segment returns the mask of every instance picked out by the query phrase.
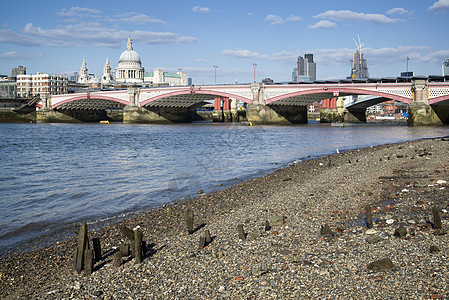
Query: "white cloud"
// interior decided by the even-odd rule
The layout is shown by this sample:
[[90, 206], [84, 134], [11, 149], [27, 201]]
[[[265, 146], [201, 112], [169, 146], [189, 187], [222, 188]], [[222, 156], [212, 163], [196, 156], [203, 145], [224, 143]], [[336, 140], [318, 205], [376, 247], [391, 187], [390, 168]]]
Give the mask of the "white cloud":
[[394, 8], [389, 10], [385, 13], [390, 14], [398, 14], [402, 15], [408, 13], [408, 10], [407, 10], [403, 8]]
[[270, 25], [277, 25], [282, 24], [286, 21], [283, 18], [277, 15], [272, 15], [270, 14], [269, 16], [268, 14], [264, 20], [270, 22]]
[[220, 53], [223, 55], [235, 58], [265, 58], [268, 56], [264, 55], [263, 55], [257, 52], [252, 51], [245, 49], [226, 49], [228, 50], [224, 50]]
[[309, 27], [307, 28], [314, 29], [329, 29], [337, 27], [337, 24], [333, 22], [325, 20], [321, 20], [315, 24], [307, 26]]
[[210, 9], [206, 7], [194, 6], [192, 9], [193, 12], [198, 13], [211, 13], [211, 10]]
[[0, 29], [0, 42], [2, 42], [19, 45], [28, 46], [35, 46], [40, 45], [44, 43], [44, 41], [23, 34], [17, 33], [10, 29]]
[[287, 21], [295, 21], [293, 22], [297, 21], [301, 21], [302, 19], [301, 17], [293, 15], [292, 15], [285, 20]]
[[194, 37], [182, 36], [178, 34], [170, 32], [160, 32], [138, 31], [134, 31], [132, 34], [133, 39], [138, 40], [142, 43], [147, 44], [170, 44], [187, 43], [198, 42], [198, 39]]
[[15, 51], [9, 51], [11, 52], [0, 53], [0, 61], [20, 60], [29, 60], [39, 58], [43, 56], [42, 54], [33, 55], [27, 54], [19, 53]]
[[432, 11], [437, 13], [442, 12], [449, 9], [449, 0], [439, 0], [435, 3], [429, 7], [428, 6], [428, 10]]
[[270, 22], [270, 25], [279, 25], [284, 23], [288, 21], [298, 21], [302, 20], [302, 18], [298, 16], [292, 15], [286, 19], [278, 15], [277, 15], [270, 14], [265, 17], [264, 21], [266, 21]]
[[[63, 47], [79, 45], [110, 47], [122, 47], [123, 43], [126, 39], [128, 35], [127, 31], [110, 28], [106, 28], [97, 23], [92, 23], [69, 25], [52, 29], [43, 29], [40, 27], [35, 27], [32, 23], [28, 23], [24, 29], [24, 33], [34, 39], [39, 39], [43, 45], [58, 47]], [[133, 31], [132, 36], [134, 41], [138, 41], [145, 44], [163, 44], [186, 43], [196, 42], [199, 40], [194, 37], [182, 36], [178, 34], [169, 32]]]
[[98, 14], [102, 13], [100, 10], [87, 8], [83, 7], [71, 7], [70, 9], [64, 8], [59, 12], [57, 14], [62, 16], [71, 17], [83, 17], [87, 15], [89, 15], [89, 16]]
[[377, 24], [385, 24], [403, 21], [402, 19], [393, 19], [386, 16], [382, 14], [368, 14], [355, 12], [348, 10], [341, 10], [337, 11], [333, 10], [329, 10], [325, 12], [314, 16], [314, 18], [318, 18], [331, 20], [336, 21], [352, 20], [369, 22]]
[[281, 51], [270, 56], [271, 59], [283, 64], [289, 64], [294, 65], [296, 62], [298, 54], [296, 53], [285, 51]]
[[168, 24], [164, 21], [144, 14], [137, 14], [132, 16], [119, 19], [121, 21], [130, 23], [141, 24], [153, 23]]

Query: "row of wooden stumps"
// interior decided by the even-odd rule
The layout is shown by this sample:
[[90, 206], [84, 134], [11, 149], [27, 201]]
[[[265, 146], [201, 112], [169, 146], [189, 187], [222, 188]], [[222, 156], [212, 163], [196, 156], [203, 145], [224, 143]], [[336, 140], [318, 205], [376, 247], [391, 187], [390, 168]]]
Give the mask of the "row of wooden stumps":
[[[83, 271], [88, 275], [92, 274], [95, 263], [100, 262], [102, 259], [101, 247], [99, 238], [92, 238], [92, 248], [90, 244], [87, 231], [87, 226], [86, 222], [83, 222], [80, 228], [78, 236], [78, 244], [74, 250], [73, 257], [73, 264], [75, 271], [79, 274]], [[120, 230], [125, 237], [131, 242], [131, 251], [130, 249], [130, 245], [123, 243], [119, 245], [119, 249], [115, 254], [113, 266], [118, 267], [123, 263], [123, 257], [131, 256], [134, 257], [136, 263], [142, 263], [145, 257], [146, 251], [146, 242], [142, 240], [143, 234], [139, 228], [132, 230], [127, 228], [121, 225]]]
[[92, 248], [91, 248], [87, 232], [87, 226], [86, 222], [83, 222], [80, 228], [78, 238], [78, 246], [74, 249], [73, 258], [73, 262], [75, 271], [80, 274], [83, 269], [85, 273], [89, 275], [93, 272], [94, 266], [95, 263], [101, 261], [102, 258], [101, 253], [100, 238], [92, 238]]
[[[435, 205], [433, 208], [432, 206], [433, 224], [433, 228], [437, 230], [440, 229], [442, 229], [442, 225], [440, 213], [437, 207]], [[366, 222], [367, 228], [373, 228], [372, 211], [372, 209], [370, 205], [368, 205], [365, 207], [366, 217]]]
[[[195, 232], [194, 227], [194, 214], [193, 212], [189, 207], [186, 212], [186, 220], [188, 232], [189, 234], [193, 234]], [[212, 238], [209, 230], [205, 230], [203, 235], [200, 236], [199, 243], [199, 249], [201, 249], [205, 247], [210, 243], [212, 242]], [[238, 236], [240, 240], [245, 240], [247, 235], [245, 232], [242, 224], [238, 224], [237, 226], [237, 230]], [[269, 231], [271, 230], [271, 226], [269, 222], [265, 220], [265, 231]]]
[[[442, 230], [442, 226], [441, 217], [438, 209], [435, 205], [432, 209], [433, 221], [433, 228], [436, 230]], [[372, 209], [371, 204], [370, 206], [369, 204], [365, 206], [366, 226], [368, 229], [373, 228]], [[332, 235], [332, 232], [328, 224], [325, 224], [321, 226], [320, 234], [323, 236], [328, 236]], [[406, 233], [401, 233], [406, 229], [401, 227], [395, 231], [395, 236], [397, 236], [401, 237], [406, 235]]]
[[131, 250], [129, 245], [123, 243], [119, 245], [119, 251], [117, 251], [114, 261], [114, 266], [118, 268], [121, 264], [123, 257], [129, 256], [131, 254], [132, 257], [134, 257], [136, 263], [142, 263], [145, 257], [146, 251], [146, 243], [143, 239], [143, 235], [142, 231], [138, 228], [132, 230], [126, 227], [122, 226], [121, 225], [120, 230], [125, 237], [130, 241]]

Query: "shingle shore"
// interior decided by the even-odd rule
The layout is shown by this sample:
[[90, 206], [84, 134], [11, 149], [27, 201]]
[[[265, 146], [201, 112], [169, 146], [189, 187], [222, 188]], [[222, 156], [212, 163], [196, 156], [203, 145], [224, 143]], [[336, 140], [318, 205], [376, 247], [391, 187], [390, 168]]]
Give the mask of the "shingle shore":
[[[449, 235], [445, 233], [449, 226], [449, 138], [436, 138], [354, 150], [300, 163], [210, 194], [140, 213], [118, 224], [107, 224], [103, 228], [89, 232], [89, 237], [100, 237], [104, 257], [90, 276], [75, 273], [72, 264], [72, 254], [76, 240], [61, 241], [46, 248], [0, 257], [0, 299], [273, 299], [334, 298], [395, 299], [436, 299], [449, 297]], [[118, 268], [113, 266], [114, 250], [120, 243], [127, 241], [118, 228], [119, 224], [131, 228], [140, 227], [148, 244], [149, 254], [142, 264], [136, 264], [131, 257]], [[384, 271], [368, 270], [368, 265], [383, 258], [391, 259], [393, 266]], [[189, 207], [195, 213], [194, 226], [199, 229], [188, 235], [184, 214]], [[373, 209], [374, 228], [367, 230], [364, 211], [368, 203]], [[435, 205], [441, 215], [443, 230], [433, 229], [432, 209]], [[205, 248], [199, 249], [198, 243], [205, 230], [209, 230], [213, 240]], [[277, 216], [285, 222], [265, 231], [265, 221]], [[237, 224], [242, 224], [247, 236], [246, 240], [239, 239]], [[321, 236], [320, 228], [329, 223], [331, 235]], [[393, 236], [398, 227], [405, 227], [406, 237]]]

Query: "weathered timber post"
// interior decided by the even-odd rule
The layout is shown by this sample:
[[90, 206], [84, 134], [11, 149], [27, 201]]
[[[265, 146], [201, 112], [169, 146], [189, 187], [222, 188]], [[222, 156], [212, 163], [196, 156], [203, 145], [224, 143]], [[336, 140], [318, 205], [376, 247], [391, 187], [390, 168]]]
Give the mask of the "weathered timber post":
[[372, 209], [370, 205], [368, 205], [370, 204], [366, 205], [365, 209], [366, 213], [366, 223], [368, 228], [373, 228], [372, 215]]
[[320, 235], [325, 236], [331, 236], [332, 234], [331, 230], [327, 222], [326, 224], [321, 226], [320, 233]]
[[246, 235], [243, 228], [243, 225], [239, 224], [238, 226], [237, 224], [237, 228], [239, 239], [244, 240], [246, 239]]
[[442, 228], [441, 217], [438, 209], [435, 205], [432, 209], [433, 217], [433, 221], [434, 229], [440, 229]]
[[193, 226], [194, 218], [194, 214], [193, 212], [189, 207], [186, 212], [186, 219], [188, 231], [189, 234], [193, 234], [194, 231]]
[[120, 226], [119, 228], [122, 233], [125, 237], [131, 241], [135, 240], [134, 239], [134, 232], [130, 229], [124, 226]]
[[212, 240], [210, 233], [210, 232], [209, 230], [205, 230], [205, 234], [204, 232], [205, 237], [205, 241], [207, 244], [211, 242]]
[[200, 236], [199, 243], [199, 249], [203, 249], [206, 245], [206, 237], [204, 236]]
[[130, 249], [129, 244], [122, 243], [120, 244], [119, 245], [119, 252], [121, 253], [121, 257], [125, 257], [130, 255]]
[[93, 270], [94, 264], [94, 258], [93, 249], [86, 249], [84, 256], [84, 266], [85, 272], [87, 275], [91, 275]]
[[142, 263], [143, 259], [142, 239], [142, 237], [143, 235], [141, 230], [139, 229], [135, 229], [134, 232], [134, 254], [136, 262], [137, 263]]
[[89, 243], [87, 233], [87, 225], [84, 221], [80, 227], [80, 229], [78, 239], [78, 244], [74, 257], [75, 262], [74, 263], [76, 272], [79, 273], [84, 269], [84, 262], [85, 250], [90, 248], [89, 247]]

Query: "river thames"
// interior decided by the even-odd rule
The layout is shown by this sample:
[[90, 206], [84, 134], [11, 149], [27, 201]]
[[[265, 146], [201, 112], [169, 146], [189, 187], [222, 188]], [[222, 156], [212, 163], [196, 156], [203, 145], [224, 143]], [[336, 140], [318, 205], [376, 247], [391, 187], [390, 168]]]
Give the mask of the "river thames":
[[254, 177], [261, 176], [292, 163], [351, 149], [425, 138], [449, 136], [449, 127], [409, 127], [404, 124], [367, 124], [333, 127], [328, 124], [312, 124], [297, 126], [244, 126], [237, 124], [200, 123], [185, 125], [65, 124], [0, 124], [1, 139], [0, 144], [0, 256], [15, 247], [22, 250], [39, 241], [49, 241], [61, 234], [73, 234], [83, 220], [94, 226], [104, 220], [178, 201], [196, 195], [199, 190], [208, 193]]

